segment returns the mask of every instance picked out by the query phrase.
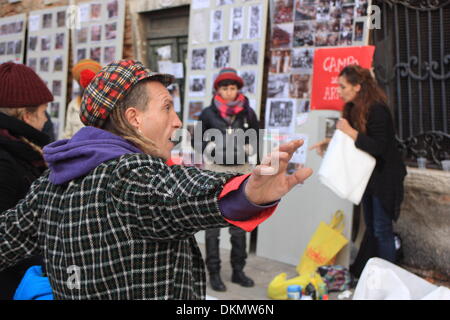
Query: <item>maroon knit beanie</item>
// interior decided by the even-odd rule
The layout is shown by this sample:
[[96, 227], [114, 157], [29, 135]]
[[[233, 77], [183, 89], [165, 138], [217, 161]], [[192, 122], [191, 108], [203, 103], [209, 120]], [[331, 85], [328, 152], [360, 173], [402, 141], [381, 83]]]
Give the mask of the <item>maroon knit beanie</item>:
[[29, 67], [22, 64], [18, 64], [11, 62], [0, 64], [0, 108], [7, 108], [34, 107], [53, 101], [53, 96], [41, 78]]

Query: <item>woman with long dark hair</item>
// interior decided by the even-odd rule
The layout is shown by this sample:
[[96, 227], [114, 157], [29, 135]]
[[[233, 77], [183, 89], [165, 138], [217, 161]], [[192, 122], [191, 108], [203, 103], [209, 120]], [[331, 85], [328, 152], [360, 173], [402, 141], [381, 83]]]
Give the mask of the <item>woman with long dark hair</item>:
[[[400, 207], [403, 197], [403, 181], [406, 174], [406, 169], [396, 145], [395, 132], [392, 115], [387, 104], [386, 95], [376, 82], [369, 70], [356, 65], [346, 66], [340, 73], [338, 80], [339, 81], [338, 92], [341, 98], [345, 103], [341, 117], [335, 127], [354, 139], [356, 147], [372, 155], [376, 160], [376, 166], [371, 176], [362, 199], [367, 232], [375, 238], [376, 256], [395, 263], [396, 257], [393, 222], [399, 218]], [[318, 153], [322, 154], [329, 140], [325, 140], [311, 147], [311, 149], [317, 149]]]

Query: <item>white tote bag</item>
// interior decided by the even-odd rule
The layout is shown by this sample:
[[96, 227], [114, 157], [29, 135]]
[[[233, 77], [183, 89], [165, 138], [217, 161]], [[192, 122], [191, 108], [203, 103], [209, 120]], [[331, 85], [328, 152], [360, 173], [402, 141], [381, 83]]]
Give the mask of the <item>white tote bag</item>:
[[354, 142], [351, 138], [340, 130], [336, 130], [330, 142], [319, 170], [318, 174], [320, 182], [329, 188], [340, 197], [348, 200], [357, 205], [361, 202], [362, 197], [375, 166], [376, 162], [375, 158], [367, 153], [355, 147]]

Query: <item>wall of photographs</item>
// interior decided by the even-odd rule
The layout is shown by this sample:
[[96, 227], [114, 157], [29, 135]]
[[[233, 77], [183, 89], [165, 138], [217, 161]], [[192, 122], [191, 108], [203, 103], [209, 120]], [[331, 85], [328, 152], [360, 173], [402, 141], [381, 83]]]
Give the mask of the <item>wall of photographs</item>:
[[12, 61], [18, 63], [23, 63], [25, 40], [25, 28], [26, 14], [20, 14], [3, 18], [0, 18], [0, 63]]
[[[310, 108], [311, 87], [313, 72], [314, 53], [316, 48], [359, 46], [367, 44], [368, 39], [368, 17], [367, 13], [370, 5], [370, 0], [271, 0], [270, 6], [271, 28], [270, 50], [271, 60], [268, 79], [265, 127], [270, 131], [278, 131], [281, 135], [273, 136], [269, 133], [267, 139], [272, 141], [275, 147], [279, 142], [295, 139], [300, 127], [307, 121]], [[305, 155], [308, 143], [307, 136], [305, 144], [301, 151]], [[306, 157], [297, 160], [306, 161]], [[292, 165], [293, 169], [299, 164]]]
[[26, 64], [34, 70], [44, 80], [54, 97], [54, 101], [49, 104], [48, 108], [48, 112], [54, 125], [55, 132], [55, 136], [58, 137], [62, 134], [65, 121], [66, 97], [67, 84], [69, 36], [69, 30], [66, 26], [66, 15], [67, 7], [56, 7], [43, 10], [33, 11], [29, 13], [28, 24], [27, 49], [27, 59]]
[[[123, 39], [125, 16], [125, 0], [108, 0], [106, 1], [82, 2], [78, 3], [78, 18], [76, 27], [72, 31], [73, 65], [83, 59], [90, 59], [98, 61], [102, 66], [116, 60], [122, 59], [123, 49]], [[79, 94], [79, 88], [77, 83], [73, 80], [73, 96]]]
[[242, 0], [193, 0], [191, 4], [188, 55], [188, 59], [186, 67], [186, 78], [185, 103], [183, 121], [189, 131], [193, 129], [202, 109], [210, 105], [213, 95], [213, 83], [222, 67], [231, 67], [236, 69], [245, 82], [242, 92], [249, 98], [250, 104], [259, 116], [260, 108], [260, 99], [261, 95], [266, 28], [268, 1]]

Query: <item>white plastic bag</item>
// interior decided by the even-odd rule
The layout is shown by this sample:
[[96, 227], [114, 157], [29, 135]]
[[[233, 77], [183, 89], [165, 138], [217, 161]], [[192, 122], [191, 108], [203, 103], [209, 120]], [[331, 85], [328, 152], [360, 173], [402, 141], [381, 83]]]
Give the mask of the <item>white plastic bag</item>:
[[360, 203], [361, 199], [376, 163], [376, 159], [369, 154], [355, 147], [354, 142], [351, 138], [340, 130], [336, 130], [329, 144], [319, 170], [318, 175], [320, 182], [329, 188], [340, 197], [348, 200], [357, 205]]
[[450, 291], [448, 288], [438, 287], [411, 273], [385, 260], [378, 258], [372, 258], [367, 263], [363, 271], [359, 280], [353, 296], [353, 300], [402, 300], [441, 299], [445, 300], [450, 299]]

